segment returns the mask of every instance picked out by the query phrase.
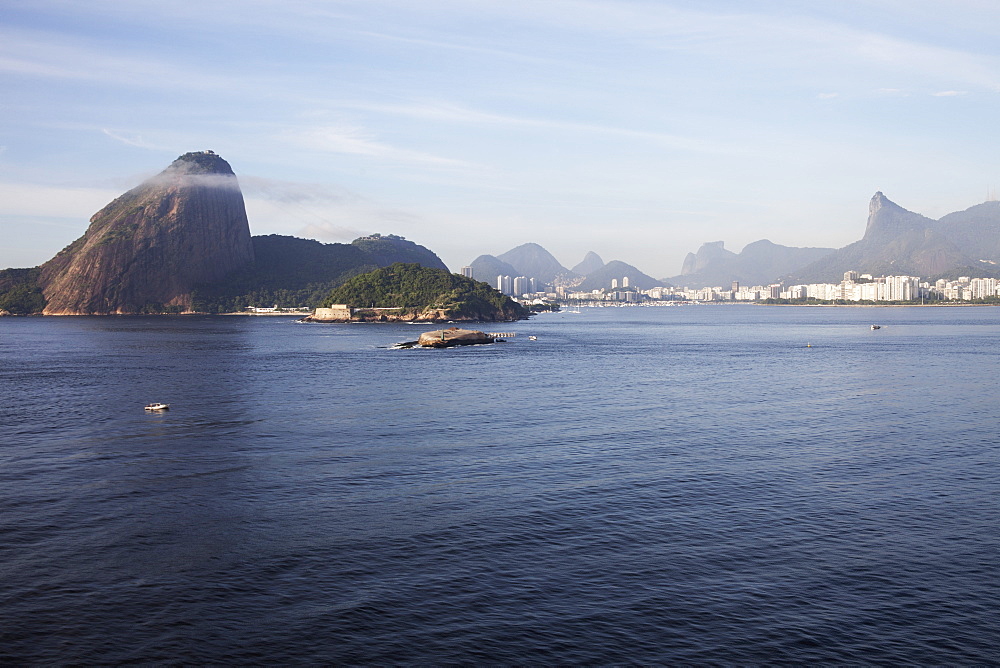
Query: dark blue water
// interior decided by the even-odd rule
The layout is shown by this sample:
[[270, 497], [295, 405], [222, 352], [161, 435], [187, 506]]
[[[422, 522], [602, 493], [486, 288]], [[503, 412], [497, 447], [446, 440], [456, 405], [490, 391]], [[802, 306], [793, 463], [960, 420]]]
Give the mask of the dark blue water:
[[[302, 325], [283, 318], [0, 318], [0, 661], [23, 663], [755, 663], [974, 664], [1000, 661], [1000, 437], [997, 433], [1000, 308], [816, 308], [731, 306], [597, 309], [543, 316], [500, 328], [521, 333], [508, 344], [434, 351], [388, 349], [425, 328], [405, 325]], [[155, 399], [172, 404], [168, 414], [145, 414], [142, 405]]]

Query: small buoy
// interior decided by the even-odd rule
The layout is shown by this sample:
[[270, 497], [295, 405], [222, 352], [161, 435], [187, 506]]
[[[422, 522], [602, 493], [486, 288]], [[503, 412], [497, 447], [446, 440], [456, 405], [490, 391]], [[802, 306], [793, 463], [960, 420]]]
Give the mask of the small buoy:
[[807, 343], [807, 346], [805, 347], [811, 347], [811, 343]]

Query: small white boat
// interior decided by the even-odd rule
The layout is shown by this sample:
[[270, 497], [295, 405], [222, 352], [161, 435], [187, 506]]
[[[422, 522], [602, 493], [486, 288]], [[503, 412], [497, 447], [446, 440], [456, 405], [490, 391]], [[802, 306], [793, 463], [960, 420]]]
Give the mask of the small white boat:
[[537, 340], [537, 337], [535, 336], [530, 336], [529, 335], [528, 340], [534, 341]]
[[169, 409], [169, 404], [157, 402], [151, 403], [145, 406], [145, 411], [161, 411]]
[[881, 326], [876, 324], [872, 324], [871, 327], [872, 330], [877, 330], [881, 328]]

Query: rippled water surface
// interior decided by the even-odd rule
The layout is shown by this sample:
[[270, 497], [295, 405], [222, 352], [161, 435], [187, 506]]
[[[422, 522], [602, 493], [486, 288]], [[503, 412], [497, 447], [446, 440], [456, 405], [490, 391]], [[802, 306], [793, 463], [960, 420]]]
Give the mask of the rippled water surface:
[[[29, 663], [651, 663], [994, 663], [1000, 660], [1000, 487], [997, 384], [1000, 308], [816, 308], [731, 306], [587, 309], [499, 327], [520, 334], [507, 344], [435, 351], [390, 349], [427, 328], [407, 325], [303, 325], [284, 318], [4, 318], [0, 328], [0, 661]], [[170, 412], [146, 415], [142, 405], [155, 399], [171, 403]]]

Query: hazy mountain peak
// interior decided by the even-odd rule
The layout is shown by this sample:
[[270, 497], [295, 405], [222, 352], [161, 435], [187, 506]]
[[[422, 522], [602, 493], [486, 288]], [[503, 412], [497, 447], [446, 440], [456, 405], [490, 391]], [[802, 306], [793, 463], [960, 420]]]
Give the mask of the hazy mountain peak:
[[718, 262], [735, 258], [736, 254], [724, 248], [724, 241], [704, 242], [695, 255], [690, 253], [686, 257], [682, 266], [681, 276], [688, 275], [700, 272], [712, 265]]
[[574, 266], [571, 271], [577, 274], [585, 276], [605, 266], [603, 259], [595, 251], [588, 251], [581, 262]]
[[525, 243], [498, 256], [497, 259], [514, 267], [519, 275], [535, 278], [547, 283], [552, 282], [558, 276], [566, 274], [570, 271], [564, 267], [544, 248], [536, 243]]
[[697, 254], [689, 253], [684, 262], [682, 273], [669, 281], [691, 285], [728, 285], [732, 280], [744, 284], [768, 284], [784, 273], [795, 270], [817, 260], [823, 256], [832, 253], [834, 249], [824, 248], [800, 248], [783, 246], [765, 239], [747, 244], [738, 255], [725, 249], [723, 242], [709, 242], [702, 245]]

